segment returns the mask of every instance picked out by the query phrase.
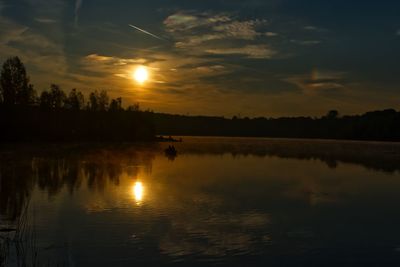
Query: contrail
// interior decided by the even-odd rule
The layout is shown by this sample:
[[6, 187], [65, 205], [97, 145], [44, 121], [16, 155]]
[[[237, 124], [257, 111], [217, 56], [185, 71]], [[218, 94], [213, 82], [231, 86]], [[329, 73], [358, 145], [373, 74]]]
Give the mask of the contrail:
[[75, 13], [74, 11], [75, 17], [75, 26], [78, 26], [79, 16], [79, 12], [82, 5], [83, 0], [76, 0], [75, 3]]
[[160, 40], [164, 40], [164, 41], [166, 40], [162, 38], [149, 32], [142, 29], [133, 25], [129, 24], [129, 26], [141, 32], [151, 36], [155, 38]]

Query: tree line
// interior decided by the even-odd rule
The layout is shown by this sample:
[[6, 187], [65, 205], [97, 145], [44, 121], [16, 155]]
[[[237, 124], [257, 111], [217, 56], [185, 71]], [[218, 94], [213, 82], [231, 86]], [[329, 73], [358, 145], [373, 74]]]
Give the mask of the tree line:
[[232, 136], [306, 138], [369, 140], [400, 141], [400, 112], [393, 109], [367, 112], [361, 115], [341, 116], [337, 110], [331, 110], [324, 116], [317, 118], [310, 117], [254, 118], [242, 118], [235, 116], [230, 119], [222, 117], [173, 115], [146, 111], [140, 111], [138, 103], [123, 109], [122, 98], [110, 99], [106, 91], [92, 91], [86, 99], [83, 93], [75, 89], [66, 94], [59, 86], [53, 84], [39, 96], [30, 82], [24, 66], [19, 57], [13, 57], [5, 61], [1, 70], [0, 85], [0, 141], [30, 141], [34, 140], [49, 141], [122, 141], [155, 140], [155, 134], [172, 135]]
[[339, 112], [335, 110], [330, 111], [324, 116], [316, 118], [310, 117], [293, 117], [271, 118], [260, 117], [258, 118], [242, 118], [234, 116], [230, 119], [222, 117], [194, 116], [172, 115], [168, 114], [156, 113], [153, 115], [158, 134], [173, 135], [206, 136], [231, 136], [254, 137], [295, 138], [328, 139], [365, 140], [396, 141], [400, 141], [400, 112], [393, 109], [385, 109], [387, 110], [373, 111], [360, 115], [348, 115], [340, 116]]
[[124, 110], [121, 97], [110, 99], [106, 90], [96, 90], [90, 93], [86, 99], [83, 93], [74, 88], [66, 94], [57, 84], [51, 84], [49, 89], [42, 91], [39, 95], [30, 82], [25, 66], [18, 57], [11, 57], [5, 61], [2, 67], [0, 77], [0, 122], [2, 129], [0, 133], [1, 141], [5, 142], [14, 141], [125, 141], [152, 140], [154, 137], [154, 126], [149, 112], [140, 111], [138, 104], [132, 105]]

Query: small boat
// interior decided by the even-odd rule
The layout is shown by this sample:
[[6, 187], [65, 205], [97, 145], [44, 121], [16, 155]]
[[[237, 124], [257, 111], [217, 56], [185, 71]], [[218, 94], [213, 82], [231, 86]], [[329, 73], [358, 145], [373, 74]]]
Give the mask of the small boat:
[[177, 155], [177, 151], [175, 147], [170, 145], [171, 146], [167, 146], [169, 147], [165, 149], [165, 153], [168, 157], [169, 156], [175, 157]]

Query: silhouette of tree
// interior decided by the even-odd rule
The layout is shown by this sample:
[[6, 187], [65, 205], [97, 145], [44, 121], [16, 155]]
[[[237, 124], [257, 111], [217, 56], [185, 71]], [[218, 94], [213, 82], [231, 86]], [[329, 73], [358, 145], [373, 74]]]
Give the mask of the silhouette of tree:
[[51, 100], [50, 93], [47, 91], [43, 91], [40, 96], [39, 100], [40, 104], [40, 107], [46, 109], [50, 109], [51, 107]]
[[129, 111], [134, 112], [138, 112], [140, 109], [140, 107], [138, 103], [137, 103], [133, 105], [131, 105], [126, 109]]
[[89, 96], [88, 109], [92, 111], [105, 111], [108, 109], [109, 103], [109, 98], [107, 93], [108, 92], [104, 90], [100, 91], [100, 94], [97, 90], [89, 94]]
[[109, 103], [109, 98], [106, 90], [102, 90], [99, 95], [98, 102], [100, 112], [101, 111], [106, 111], [108, 109]]
[[327, 113], [326, 118], [331, 119], [337, 119], [339, 116], [339, 112], [336, 110], [331, 110]]
[[19, 104], [26, 105], [35, 105], [37, 101], [37, 94], [35, 90], [34, 91], [34, 86], [31, 84], [29, 84], [27, 89], [22, 91], [21, 91], [19, 99]]
[[114, 111], [112, 112], [124, 110], [122, 108], [122, 98], [118, 97], [120, 98], [112, 99], [110, 104], [109, 111]]
[[58, 85], [52, 84], [51, 85], [50, 92], [44, 91], [42, 93], [40, 97], [40, 106], [44, 108], [55, 109], [59, 109], [63, 107], [66, 100], [66, 96], [64, 92], [62, 91]]
[[94, 111], [98, 111], [98, 92], [96, 91], [92, 92], [91, 92], [89, 96], [89, 101], [87, 106], [88, 110]]
[[75, 89], [72, 89], [65, 101], [65, 106], [67, 109], [76, 110], [81, 110], [83, 107], [85, 102], [83, 94]]
[[55, 84], [52, 84], [51, 87], [50, 94], [53, 108], [58, 109], [62, 108], [65, 102], [66, 98], [66, 97], [65, 93], [61, 90], [59, 86]]
[[24, 65], [18, 57], [13, 57], [6, 60], [3, 65], [1, 72], [0, 83], [0, 92], [2, 100], [5, 105], [13, 105], [17, 104], [28, 105], [33, 104], [35, 99], [35, 92], [32, 85], [29, 84], [29, 79], [27, 76], [26, 70]]

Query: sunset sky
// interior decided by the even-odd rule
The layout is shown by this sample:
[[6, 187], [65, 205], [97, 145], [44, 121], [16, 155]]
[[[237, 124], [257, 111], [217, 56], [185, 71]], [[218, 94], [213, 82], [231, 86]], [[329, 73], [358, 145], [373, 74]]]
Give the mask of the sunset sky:
[[[50, 87], [50, 83], [59, 84], [66, 92], [75, 87], [86, 94], [92, 89], [106, 89], [112, 97], [123, 96], [124, 106], [139, 102], [142, 108], [163, 112], [195, 115], [288, 116], [306, 115], [319, 116], [331, 109], [337, 109], [342, 113], [359, 113], [374, 109], [399, 108], [400, 104], [400, 2], [388, 0], [379, 1], [319, 0], [300, 1], [296, 0], [168, 0], [125, 1], [118, 0], [0, 0], [0, 59], [2, 63], [9, 56], [19, 55], [26, 65], [33, 84], [38, 92]], [[149, 79], [141, 84], [132, 79], [134, 69], [140, 66], [147, 67]]]

